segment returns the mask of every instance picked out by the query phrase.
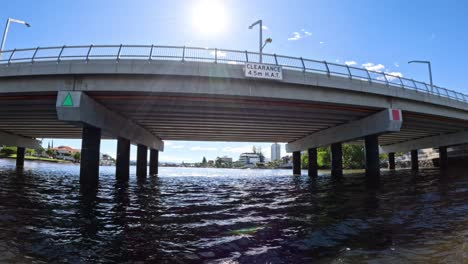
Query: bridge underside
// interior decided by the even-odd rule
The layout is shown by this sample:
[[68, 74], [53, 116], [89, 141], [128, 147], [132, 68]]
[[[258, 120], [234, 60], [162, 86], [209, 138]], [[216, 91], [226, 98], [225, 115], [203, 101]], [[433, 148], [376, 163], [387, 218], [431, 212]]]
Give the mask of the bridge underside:
[[[306, 101], [278, 100], [255, 98], [204, 96], [187, 96], [151, 93], [119, 93], [91, 92], [89, 96], [107, 108], [133, 121], [164, 140], [234, 141], [243, 142], [292, 142], [321, 130], [366, 117], [382, 110], [376, 108], [305, 102]], [[0, 96], [0, 131], [33, 138], [82, 138], [82, 129], [76, 125], [57, 120], [56, 103], [57, 93], [29, 93], [27, 94], [11, 94]], [[454, 133], [468, 129], [468, 122], [464, 121], [408, 112], [403, 112], [404, 121], [401, 131], [379, 136], [380, 145], [389, 145], [437, 135]], [[112, 138], [104, 133], [103, 138]]]

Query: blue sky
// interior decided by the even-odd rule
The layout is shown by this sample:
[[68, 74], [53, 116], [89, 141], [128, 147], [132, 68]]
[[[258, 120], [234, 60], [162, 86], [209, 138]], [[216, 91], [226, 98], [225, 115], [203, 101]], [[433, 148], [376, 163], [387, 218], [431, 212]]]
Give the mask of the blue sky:
[[[432, 61], [434, 84], [468, 94], [468, 79], [464, 78], [467, 70], [468, 52], [467, 18], [468, 2], [449, 0], [441, 1], [408, 1], [398, 0], [388, 1], [346, 0], [338, 1], [328, 0], [320, 1], [230, 0], [226, 1], [206, 0], [169, 0], [165, 1], [147, 0], [120, 1], [114, 0], [46, 1], [27, 1], [3, 1], [0, 11], [0, 21], [4, 21], [9, 17], [26, 20], [33, 26], [28, 29], [21, 25], [11, 25], [5, 49], [28, 47], [88, 44], [159, 44], [225, 48], [257, 51], [258, 47], [258, 31], [247, 29], [251, 23], [261, 18], [265, 24], [264, 36], [273, 38], [273, 43], [264, 48], [266, 52], [344, 63], [349, 62], [359, 67], [363, 65], [384, 71], [400, 73], [404, 76], [424, 81], [429, 81], [425, 65], [407, 64], [409, 60], [428, 60]], [[237, 158], [240, 152], [251, 149], [253, 143], [185, 142], [167, 142], [166, 152], [161, 153], [161, 161], [177, 161], [196, 162], [204, 156], [210, 159], [225, 155]], [[115, 141], [104, 140], [101, 151], [115, 156]], [[80, 140], [55, 140], [54, 145], [64, 144], [79, 148]], [[269, 157], [269, 144], [255, 144], [262, 147]], [[132, 147], [132, 159], [137, 155]]]

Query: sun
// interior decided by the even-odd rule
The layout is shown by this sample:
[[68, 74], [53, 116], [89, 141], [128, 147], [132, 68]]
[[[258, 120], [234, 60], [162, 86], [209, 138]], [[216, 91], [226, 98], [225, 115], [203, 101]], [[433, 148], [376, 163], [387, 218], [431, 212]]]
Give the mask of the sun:
[[193, 24], [197, 31], [201, 33], [208, 34], [215, 34], [224, 31], [226, 24], [226, 15], [224, 7], [219, 3], [222, 1], [208, 0], [202, 0], [194, 7], [193, 12]]

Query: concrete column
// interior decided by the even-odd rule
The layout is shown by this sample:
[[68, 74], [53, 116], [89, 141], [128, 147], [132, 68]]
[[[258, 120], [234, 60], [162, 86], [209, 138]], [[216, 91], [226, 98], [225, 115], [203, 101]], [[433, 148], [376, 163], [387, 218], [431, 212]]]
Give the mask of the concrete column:
[[136, 171], [137, 177], [141, 178], [145, 178], [147, 175], [147, 155], [148, 149], [146, 146], [142, 145], [139, 144], [137, 147], [137, 158]]
[[395, 170], [396, 166], [395, 165], [395, 153], [388, 153], [388, 157], [389, 169], [391, 170]]
[[318, 176], [318, 172], [317, 153], [317, 148], [311, 148], [309, 149], [308, 150], [308, 176], [311, 177], [316, 177]]
[[379, 154], [378, 135], [370, 135], [365, 137], [365, 147], [366, 169], [366, 175], [369, 177], [379, 177], [380, 175], [380, 163]]
[[128, 181], [129, 177], [130, 163], [130, 140], [123, 138], [118, 138], [117, 142], [116, 173], [116, 179], [120, 181]]
[[24, 167], [25, 152], [25, 148], [23, 147], [17, 147], [16, 167], [18, 169], [23, 169]]
[[301, 175], [301, 153], [300, 151], [296, 151], [294, 152], [293, 153], [293, 174], [296, 175]]
[[157, 175], [158, 173], [158, 165], [159, 155], [159, 151], [154, 149], [151, 149], [150, 152], [150, 156], [149, 173], [151, 175]]
[[448, 160], [447, 147], [439, 147], [439, 167], [442, 169], [447, 169], [448, 167]]
[[419, 168], [418, 154], [418, 150], [411, 150], [411, 164], [412, 170], [418, 170]]
[[331, 145], [331, 175], [339, 177], [343, 175], [342, 156], [342, 144], [340, 143], [335, 143]]
[[101, 129], [95, 127], [89, 126], [83, 126], [82, 137], [81, 161], [80, 170], [80, 183], [86, 185], [97, 187], [98, 183], [99, 175], [100, 151]]

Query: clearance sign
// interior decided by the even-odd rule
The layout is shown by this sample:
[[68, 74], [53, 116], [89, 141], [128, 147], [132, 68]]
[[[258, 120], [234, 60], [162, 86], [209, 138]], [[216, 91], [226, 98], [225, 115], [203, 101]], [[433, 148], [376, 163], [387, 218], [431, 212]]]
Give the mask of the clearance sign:
[[247, 62], [245, 65], [244, 71], [245, 73], [245, 77], [252, 78], [266, 79], [277, 80], [282, 80], [283, 78], [282, 72], [282, 68], [281, 66], [265, 64], [254, 63]]

